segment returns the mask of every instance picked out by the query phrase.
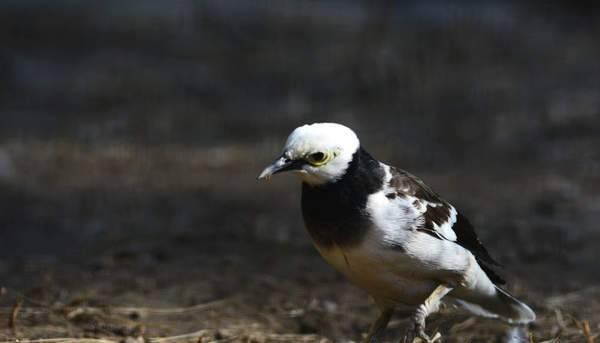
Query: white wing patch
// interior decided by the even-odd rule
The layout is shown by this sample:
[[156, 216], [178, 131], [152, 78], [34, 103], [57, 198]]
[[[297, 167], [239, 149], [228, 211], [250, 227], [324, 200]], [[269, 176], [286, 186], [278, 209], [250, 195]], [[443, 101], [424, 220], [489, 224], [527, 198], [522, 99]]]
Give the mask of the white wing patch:
[[417, 228], [423, 225], [422, 212], [411, 204], [414, 197], [397, 198], [390, 200], [386, 195], [385, 191], [380, 191], [369, 196], [366, 208], [372, 219], [375, 227], [383, 234], [383, 240], [391, 244], [395, 244], [406, 241], [407, 237], [410, 233], [415, 232]]
[[[457, 236], [452, 226], [456, 223], [458, 214], [455, 208], [446, 202], [432, 202], [408, 194], [409, 189], [398, 189], [390, 186], [390, 182], [392, 178], [392, 174], [389, 166], [382, 163], [382, 166], [385, 172], [384, 185], [382, 190], [370, 196], [367, 206], [367, 210], [371, 215], [376, 224], [384, 233], [384, 240], [392, 242], [401, 242], [405, 235], [405, 231], [426, 230], [442, 239], [449, 241], [456, 242]], [[446, 218], [439, 218], [434, 221], [427, 218], [433, 216], [433, 212], [428, 214], [429, 211], [434, 211], [438, 208], [443, 209], [447, 212]], [[427, 228], [425, 223], [432, 223]]]
[[[419, 208], [413, 205], [418, 199], [412, 196], [398, 197], [395, 195], [398, 190], [394, 189], [389, 186], [392, 176], [389, 166], [382, 163], [385, 172], [384, 185], [382, 190], [369, 196], [366, 207], [367, 212], [369, 213], [374, 223], [375, 228], [382, 233], [382, 239], [386, 244], [395, 245], [406, 241], [410, 232], [415, 231], [418, 227], [423, 225], [422, 214], [426, 208]], [[389, 194], [394, 194], [394, 199], [390, 198]]]

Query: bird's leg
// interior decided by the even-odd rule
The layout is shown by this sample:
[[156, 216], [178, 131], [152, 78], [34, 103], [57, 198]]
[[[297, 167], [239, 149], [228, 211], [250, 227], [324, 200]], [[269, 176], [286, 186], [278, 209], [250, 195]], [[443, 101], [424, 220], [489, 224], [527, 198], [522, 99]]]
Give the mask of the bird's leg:
[[387, 326], [390, 319], [393, 313], [393, 308], [384, 308], [379, 316], [376, 321], [372, 324], [370, 328], [367, 336], [364, 343], [374, 343], [378, 342], [379, 337], [384, 330]]
[[417, 307], [412, 319], [412, 324], [408, 332], [404, 338], [404, 343], [412, 343], [415, 337], [417, 337], [426, 342], [433, 342], [425, 332], [425, 320], [430, 314], [436, 312], [439, 308], [440, 302], [443, 297], [450, 292], [453, 288], [447, 285], [441, 284], [436, 288], [422, 304]]

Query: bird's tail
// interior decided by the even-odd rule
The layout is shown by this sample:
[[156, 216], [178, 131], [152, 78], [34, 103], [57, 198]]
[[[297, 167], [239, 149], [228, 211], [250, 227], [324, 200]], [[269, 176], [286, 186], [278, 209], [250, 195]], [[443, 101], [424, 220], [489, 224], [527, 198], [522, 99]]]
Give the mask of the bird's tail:
[[460, 297], [464, 299], [456, 299], [457, 303], [469, 311], [481, 316], [500, 319], [512, 324], [527, 324], [535, 321], [536, 317], [535, 313], [529, 306], [517, 299], [496, 285], [494, 294], [483, 296], [478, 296], [472, 299], [469, 297]]

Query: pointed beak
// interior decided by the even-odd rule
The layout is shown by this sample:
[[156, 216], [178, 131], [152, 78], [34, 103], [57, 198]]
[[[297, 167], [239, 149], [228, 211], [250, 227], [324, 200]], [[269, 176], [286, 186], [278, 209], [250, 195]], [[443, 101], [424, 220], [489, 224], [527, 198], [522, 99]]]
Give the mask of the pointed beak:
[[297, 170], [301, 169], [304, 164], [304, 160], [290, 160], [283, 156], [264, 169], [258, 177], [259, 180], [266, 179], [268, 180], [272, 175], [283, 172], [288, 171]]

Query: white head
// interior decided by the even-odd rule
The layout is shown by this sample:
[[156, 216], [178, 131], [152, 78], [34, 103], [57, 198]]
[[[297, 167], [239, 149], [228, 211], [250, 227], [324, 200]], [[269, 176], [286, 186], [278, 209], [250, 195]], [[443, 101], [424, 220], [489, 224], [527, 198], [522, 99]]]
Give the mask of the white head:
[[348, 127], [334, 123], [316, 123], [311, 125], [305, 125], [295, 129], [288, 138], [280, 158], [262, 172], [258, 179], [267, 178], [276, 173], [287, 171], [291, 171], [297, 174], [304, 182], [314, 185], [335, 181], [342, 177], [352, 159], [354, 153], [358, 150], [360, 143], [355, 133]]

